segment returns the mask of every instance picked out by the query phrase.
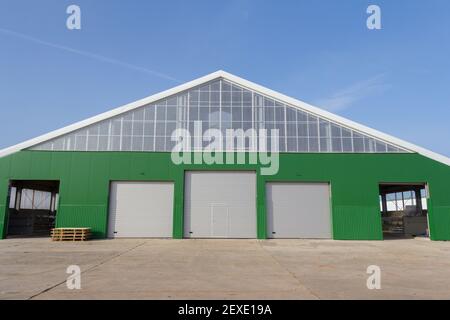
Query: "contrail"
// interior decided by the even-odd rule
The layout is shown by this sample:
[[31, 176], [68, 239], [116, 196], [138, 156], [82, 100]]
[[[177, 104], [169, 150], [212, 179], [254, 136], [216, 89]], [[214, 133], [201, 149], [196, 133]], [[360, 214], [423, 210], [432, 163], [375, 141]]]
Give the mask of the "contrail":
[[113, 64], [127, 68], [137, 71], [145, 73], [172, 81], [178, 83], [183, 82], [166, 74], [151, 70], [111, 58], [100, 55], [93, 53], [88, 52], [57, 44], [52, 43], [24, 34], [9, 30], [8, 29], [0, 28], [0, 32], [7, 35], [14, 36], [37, 43], [43, 45], [57, 49], [76, 54], [91, 58], [100, 61]]

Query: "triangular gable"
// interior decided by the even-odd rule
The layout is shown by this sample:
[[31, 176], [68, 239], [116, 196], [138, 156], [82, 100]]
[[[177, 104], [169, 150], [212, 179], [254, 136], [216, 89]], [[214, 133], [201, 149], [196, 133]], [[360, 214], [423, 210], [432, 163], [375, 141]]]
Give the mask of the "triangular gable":
[[[416, 152], [440, 162], [450, 165], [450, 160], [448, 158], [359, 124], [310, 105], [258, 85], [230, 74], [223, 71], [219, 71], [163, 92], [110, 111], [88, 119], [39, 137], [0, 151], [0, 157], [5, 156], [18, 151], [30, 148], [41, 149], [45, 149], [45, 142], [61, 140], [61, 137], [69, 135], [74, 132], [78, 132], [86, 128], [94, 128], [93, 124], [99, 124], [114, 119], [118, 119], [139, 110], [144, 108], [145, 106], [152, 107], [161, 101], [169, 105], [167, 101], [172, 97], [179, 97], [190, 90], [200, 87], [205, 84], [213, 82], [216, 80], [222, 79], [231, 85], [236, 85], [243, 89], [244, 94], [248, 91], [263, 98], [273, 99], [276, 103], [278, 102], [283, 103], [287, 111], [293, 109], [298, 114], [293, 116], [299, 121], [300, 115], [305, 113], [314, 117], [318, 117], [319, 125], [323, 122], [325, 127], [329, 121], [328, 128], [334, 125], [341, 127], [341, 141], [347, 140], [347, 129], [353, 131], [352, 135], [360, 135], [374, 142], [373, 152], [377, 151], [375, 146], [378, 141], [388, 147], [386, 152]], [[289, 134], [286, 130], [285, 134], [286, 147], [290, 141], [288, 136]], [[300, 137], [297, 142], [298, 153], [303, 151], [300, 147]], [[342, 150], [341, 153], [346, 151], [342, 146], [344, 142], [340, 142]], [[156, 145], [155, 141], [153, 147], [156, 152]], [[322, 152], [332, 151], [331, 148]], [[99, 149], [105, 151], [114, 149]], [[107, 143], [111, 147], [111, 140]], [[147, 151], [145, 148], [140, 151]], [[315, 152], [315, 150], [310, 150], [310, 152]], [[320, 141], [320, 132], [318, 138]]]

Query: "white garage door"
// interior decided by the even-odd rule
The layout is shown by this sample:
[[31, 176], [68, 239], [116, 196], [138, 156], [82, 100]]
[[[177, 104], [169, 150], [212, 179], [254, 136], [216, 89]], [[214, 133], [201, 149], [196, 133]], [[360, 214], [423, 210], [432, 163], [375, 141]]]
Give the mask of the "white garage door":
[[109, 224], [108, 235], [110, 238], [135, 237], [152, 237], [159, 238], [172, 237], [173, 215], [174, 187], [173, 183], [167, 182], [112, 182], [111, 186], [110, 195]]
[[331, 238], [331, 221], [329, 184], [313, 183], [268, 183], [266, 187], [267, 210], [268, 218], [268, 238], [305, 238], [307, 239]]
[[256, 228], [256, 174], [253, 172], [187, 172], [185, 179], [185, 238], [256, 238], [257, 233]]

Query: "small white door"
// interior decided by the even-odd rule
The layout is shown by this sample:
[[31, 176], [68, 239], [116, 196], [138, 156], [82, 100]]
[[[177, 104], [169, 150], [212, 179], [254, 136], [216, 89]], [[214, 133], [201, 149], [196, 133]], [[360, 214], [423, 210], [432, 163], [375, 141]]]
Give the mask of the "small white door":
[[316, 239], [323, 238], [327, 239], [331, 238], [331, 220], [329, 183], [267, 183], [266, 188], [267, 214], [268, 238], [295, 238]]
[[185, 212], [184, 221], [185, 237], [190, 238], [256, 238], [257, 234], [256, 229], [256, 174], [253, 172], [227, 172], [194, 171], [192, 172], [187, 172], [185, 178]]
[[229, 238], [229, 212], [227, 204], [212, 204], [211, 209], [211, 223], [212, 237], [221, 238]]
[[172, 237], [174, 189], [174, 184], [170, 182], [111, 182], [110, 198], [109, 221], [108, 236], [111, 238], [168, 238]]

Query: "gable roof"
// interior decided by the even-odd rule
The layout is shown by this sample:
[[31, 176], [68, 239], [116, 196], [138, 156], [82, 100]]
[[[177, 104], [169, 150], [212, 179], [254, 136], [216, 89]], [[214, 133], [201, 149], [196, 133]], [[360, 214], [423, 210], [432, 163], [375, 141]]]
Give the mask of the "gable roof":
[[113, 117], [171, 96], [220, 78], [233, 82], [243, 87], [257, 92], [303, 110], [361, 132], [365, 134], [397, 146], [403, 149], [420, 154], [434, 160], [450, 166], [450, 158], [397, 138], [339, 116], [319, 108], [277, 92], [241, 78], [221, 70], [170, 89], [131, 103], [62, 128], [29, 140], [7, 148], [0, 150], [0, 158], [34, 146], [63, 135]]

